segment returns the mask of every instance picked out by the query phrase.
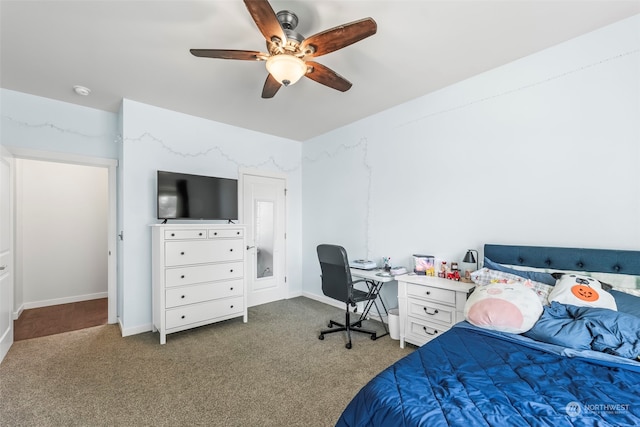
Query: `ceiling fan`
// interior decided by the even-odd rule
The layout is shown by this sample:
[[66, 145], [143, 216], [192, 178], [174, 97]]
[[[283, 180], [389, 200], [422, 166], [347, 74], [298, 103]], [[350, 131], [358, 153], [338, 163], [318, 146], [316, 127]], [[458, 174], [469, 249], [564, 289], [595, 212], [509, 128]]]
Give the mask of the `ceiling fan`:
[[268, 53], [256, 51], [216, 49], [189, 49], [194, 56], [211, 58], [262, 61], [266, 61], [266, 67], [269, 72], [262, 91], [262, 98], [272, 98], [278, 91], [282, 85], [287, 86], [295, 84], [303, 75], [321, 84], [343, 92], [349, 90], [353, 84], [329, 68], [314, 61], [315, 57], [330, 53], [355, 43], [376, 33], [378, 24], [371, 18], [366, 18], [341, 25], [305, 38], [294, 30], [298, 24], [298, 17], [290, 11], [281, 11], [276, 14], [267, 0], [244, 0], [245, 5], [266, 41]]

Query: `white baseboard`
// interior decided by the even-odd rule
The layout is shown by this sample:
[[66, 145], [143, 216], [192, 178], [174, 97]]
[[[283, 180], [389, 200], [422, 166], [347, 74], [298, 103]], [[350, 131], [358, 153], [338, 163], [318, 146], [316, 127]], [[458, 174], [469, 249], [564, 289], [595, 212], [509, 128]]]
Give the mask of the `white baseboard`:
[[24, 310], [24, 304], [22, 304], [17, 310], [13, 312], [13, 320], [17, 320], [20, 316]]
[[37, 301], [31, 302], [27, 302], [23, 303], [21, 312], [23, 310], [57, 305], [98, 299], [107, 298], [109, 294], [106, 292], [102, 292], [98, 293], [82, 295], [46, 300]]
[[296, 291], [298, 292], [288, 293], [287, 299], [290, 299], [298, 297], [303, 296], [303, 295], [302, 291]]

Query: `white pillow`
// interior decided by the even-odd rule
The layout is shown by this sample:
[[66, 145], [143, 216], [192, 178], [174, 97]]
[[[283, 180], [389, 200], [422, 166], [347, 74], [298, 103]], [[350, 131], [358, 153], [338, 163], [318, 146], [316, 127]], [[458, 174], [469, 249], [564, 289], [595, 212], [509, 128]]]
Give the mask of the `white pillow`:
[[616, 302], [613, 296], [603, 289], [601, 283], [597, 280], [591, 277], [575, 274], [564, 274], [561, 278], [557, 280], [556, 285], [551, 291], [549, 295], [549, 302], [555, 301], [564, 304], [568, 304], [576, 306], [581, 306], [601, 308], [605, 308], [613, 310], [617, 310]]
[[517, 333], [522, 333], [531, 329], [542, 313], [543, 308], [540, 300], [532, 288], [518, 284], [495, 283], [484, 286], [477, 286], [466, 302], [464, 313], [466, 319], [472, 324], [482, 328], [504, 332]]

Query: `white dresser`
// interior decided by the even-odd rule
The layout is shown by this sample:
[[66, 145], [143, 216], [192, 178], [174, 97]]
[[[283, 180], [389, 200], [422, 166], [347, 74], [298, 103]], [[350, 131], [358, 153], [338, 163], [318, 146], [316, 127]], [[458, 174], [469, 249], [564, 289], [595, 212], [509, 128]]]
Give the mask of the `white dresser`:
[[415, 345], [420, 346], [448, 330], [457, 322], [464, 320], [464, 308], [468, 293], [476, 285], [472, 283], [466, 283], [430, 276], [408, 275], [398, 276], [398, 291], [400, 338], [400, 347], [404, 349], [405, 341]]
[[166, 334], [242, 316], [247, 323], [247, 307], [245, 277], [245, 227], [240, 225], [182, 224], [178, 225], [152, 225], [152, 279], [153, 329], [160, 332], [160, 344], [166, 344]]

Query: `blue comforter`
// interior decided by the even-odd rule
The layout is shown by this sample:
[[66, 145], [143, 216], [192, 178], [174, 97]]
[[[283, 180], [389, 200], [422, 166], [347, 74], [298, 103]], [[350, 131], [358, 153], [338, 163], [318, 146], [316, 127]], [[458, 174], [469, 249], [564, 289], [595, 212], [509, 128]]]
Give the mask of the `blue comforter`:
[[640, 354], [640, 318], [633, 315], [602, 308], [581, 307], [553, 302], [544, 308], [544, 312], [533, 328], [523, 335], [539, 341], [577, 349], [589, 349], [603, 352], [626, 358], [637, 359]]
[[338, 421], [337, 426], [376, 426], [385, 427], [404, 426], [640, 426], [640, 363], [600, 353], [595, 359], [596, 352], [588, 350], [568, 350], [558, 346], [542, 344], [522, 336], [482, 330], [463, 322], [394, 364], [382, 372], [361, 390], [348, 405]]

